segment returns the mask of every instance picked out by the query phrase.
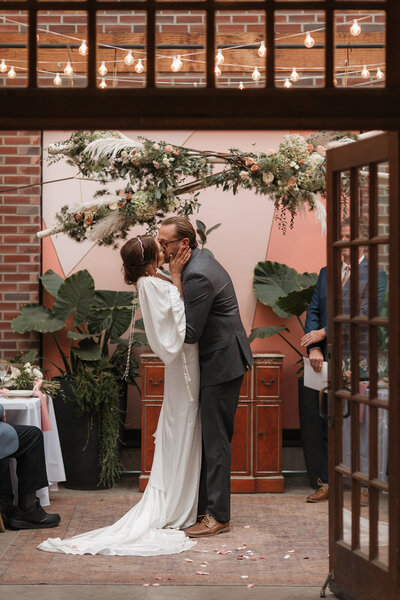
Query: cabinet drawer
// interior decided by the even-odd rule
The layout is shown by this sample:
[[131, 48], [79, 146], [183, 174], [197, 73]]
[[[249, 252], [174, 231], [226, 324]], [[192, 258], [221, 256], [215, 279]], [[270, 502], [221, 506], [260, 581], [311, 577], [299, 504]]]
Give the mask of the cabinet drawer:
[[281, 436], [281, 404], [264, 403], [258, 404], [254, 404], [254, 476], [266, 476], [281, 472], [281, 449], [282, 445]]
[[280, 396], [280, 368], [277, 366], [266, 366], [262, 365], [258, 366], [256, 364], [254, 376], [254, 395], [255, 399], [278, 399]]
[[142, 475], [149, 474], [151, 469], [154, 455], [155, 445], [155, 439], [153, 435], [156, 431], [161, 408], [161, 402], [155, 402], [153, 403], [143, 403], [142, 408]]
[[165, 378], [164, 369], [164, 365], [160, 364], [161, 365], [144, 365], [142, 374], [143, 378], [143, 398], [162, 398], [164, 393], [164, 384]]

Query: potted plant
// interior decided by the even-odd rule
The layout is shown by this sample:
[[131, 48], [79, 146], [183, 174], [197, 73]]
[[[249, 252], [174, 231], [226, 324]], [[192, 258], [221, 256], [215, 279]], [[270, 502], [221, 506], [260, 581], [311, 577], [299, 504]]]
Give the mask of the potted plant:
[[[314, 273], [300, 273], [284, 264], [270, 261], [257, 262], [254, 273], [254, 292], [257, 299], [264, 304], [271, 307], [275, 314], [286, 320], [296, 316], [300, 329], [298, 337], [299, 342], [304, 332], [304, 325], [302, 316], [307, 309], [313, 294], [318, 275]], [[281, 325], [267, 326], [255, 328], [250, 333], [249, 340], [252, 341], [256, 338], [264, 338], [278, 335], [299, 355], [298, 384], [298, 397], [300, 425], [306, 467], [313, 487], [317, 488], [317, 479], [320, 475], [322, 456], [322, 443], [319, 420], [319, 411], [317, 399], [315, 392], [304, 387], [302, 374], [303, 368], [303, 352], [284, 336], [284, 332], [291, 333], [286, 323]], [[317, 447], [321, 451], [316, 451]]]
[[[95, 282], [87, 270], [79, 271], [64, 279], [49, 269], [40, 279], [44, 287], [54, 298], [53, 309], [37, 304], [26, 305], [12, 322], [12, 330], [22, 333], [33, 331], [49, 334], [53, 338], [62, 362], [62, 367], [55, 365], [60, 372], [61, 391], [55, 396], [54, 401], [67, 479], [67, 486], [79, 489], [92, 489], [98, 486], [111, 487], [120, 473], [119, 443], [121, 424], [121, 405], [126, 404], [126, 390], [122, 382], [128, 353], [128, 340], [121, 337], [130, 326], [134, 293], [103, 290], [95, 290]], [[146, 341], [142, 321], [137, 321], [135, 325], [136, 333], [131, 342], [135, 345], [143, 345]], [[126, 382], [136, 384], [138, 364], [131, 354]], [[68, 347], [64, 349], [57, 335], [62, 329], [67, 331]]]

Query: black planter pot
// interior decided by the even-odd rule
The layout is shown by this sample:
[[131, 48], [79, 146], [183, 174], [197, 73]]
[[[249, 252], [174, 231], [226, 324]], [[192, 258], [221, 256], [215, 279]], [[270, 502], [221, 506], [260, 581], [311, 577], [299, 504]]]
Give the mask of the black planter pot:
[[321, 428], [319, 412], [319, 392], [304, 386], [303, 379], [298, 379], [298, 395], [299, 409], [300, 425], [304, 456], [306, 466], [310, 481], [311, 486], [318, 489], [317, 479], [321, 478], [322, 470], [322, 457], [323, 449]]

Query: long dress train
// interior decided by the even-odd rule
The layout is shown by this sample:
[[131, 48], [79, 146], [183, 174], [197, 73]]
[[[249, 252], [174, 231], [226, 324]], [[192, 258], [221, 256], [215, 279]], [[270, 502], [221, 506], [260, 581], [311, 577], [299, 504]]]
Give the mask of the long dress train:
[[191, 525], [196, 521], [201, 455], [201, 430], [198, 406], [199, 386], [199, 365], [197, 344], [184, 344], [185, 330], [185, 319], [184, 304], [176, 287], [170, 283], [155, 277], [143, 277], [138, 280], [138, 294], [147, 337], [152, 350], [165, 362], [165, 377], [164, 398], [155, 436], [155, 450], [152, 468], [148, 484], [140, 502], [113, 525], [78, 535], [68, 539], [49, 538], [38, 546], [39, 550], [71, 554], [136, 555], [146, 556], [178, 553], [189, 549], [196, 543], [188, 538], [179, 528]]

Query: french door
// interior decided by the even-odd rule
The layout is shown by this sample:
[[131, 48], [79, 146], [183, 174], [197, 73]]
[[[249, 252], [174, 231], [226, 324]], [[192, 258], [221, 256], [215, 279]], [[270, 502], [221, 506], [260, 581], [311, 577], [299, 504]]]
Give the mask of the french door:
[[[399, 391], [400, 287], [399, 132], [389, 132], [327, 151], [328, 229], [328, 299], [328, 349], [330, 372], [328, 401], [329, 441], [330, 525], [330, 590], [341, 598], [355, 600], [398, 600], [400, 596], [400, 399]], [[351, 275], [347, 283], [344, 274], [348, 263]]]

